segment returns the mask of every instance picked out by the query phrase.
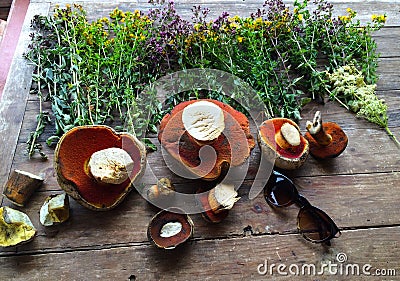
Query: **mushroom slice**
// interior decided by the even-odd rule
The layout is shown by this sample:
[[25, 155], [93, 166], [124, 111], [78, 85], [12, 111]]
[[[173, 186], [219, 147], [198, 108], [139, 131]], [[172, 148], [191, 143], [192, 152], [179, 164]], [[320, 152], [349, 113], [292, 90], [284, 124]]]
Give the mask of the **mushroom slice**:
[[63, 194], [51, 195], [46, 198], [45, 202], [42, 206], [40, 210], [40, 221], [42, 225], [46, 226], [50, 226], [61, 223], [65, 221], [69, 218], [69, 200], [67, 195], [64, 192]]
[[245, 163], [255, 145], [255, 141], [250, 132], [249, 123], [247, 117], [230, 106], [215, 100], [207, 99], [205, 100], [196, 100], [186, 101], [179, 104], [168, 114], [164, 116], [160, 124], [158, 138], [163, 148], [167, 151], [173, 162], [174, 167], [179, 167], [183, 173], [189, 171], [189, 176], [193, 175], [197, 178], [211, 181], [217, 179], [224, 174], [229, 167], [236, 167]]
[[164, 249], [173, 249], [188, 240], [193, 234], [193, 223], [191, 219], [188, 215], [174, 212], [166, 210], [162, 210], [153, 217], [150, 222], [148, 228], [147, 234], [149, 239], [156, 247]]
[[31, 241], [36, 234], [36, 230], [28, 216], [24, 213], [6, 206], [0, 208], [0, 246], [5, 247], [14, 246]]
[[[55, 152], [55, 167], [58, 182], [64, 191], [82, 205], [93, 210], [100, 211], [112, 209], [118, 205], [123, 200], [133, 187], [132, 183], [140, 178], [144, 172], [145, 168], [145, 161], [146, 153], [144, 145], [134, 136], [128, 133], [117, 133], [111, 128], [107, 126], [98, 125], [94, 126], [79, 126], [72, 129], [63, 135], [57, 145]], [[111, 175], [107, 171], [107, 175], [95, 172], [102, 167], [109, 170], [115, 171], [116, 167], [107, 167], [109, 163], [115, 161], [122, 164], [120, 173]], [[121, 159], [115, 160], [115, 155]], [[89, 165], [90, 159], [92, 159], [91, 165]], [[97, 179], [93, 174], [98, 175]], [[124, 154], [120, 153], [123, 149]]]
[[313, 122], [307, 121], [306, 126], [308, 132], [306, 132], [305, 137], [310, 143], [310, 153], [316, 158], [320, 159], [333, 158], [339, 156], [345, 149], [347, 147], [348, 141], [347, 135], [345, 133], [337, 123], [331, 122], [322, 122], [322, 119], [320, 111], [316, 111]]
[[267, 160], [275, 159], [275, 166], [282, 169], [291, 170], [299, 168], [307, 159], [309, 151], [309, 145], [307, 140], [300, 133], [298, 125], [290, 119], [284, 118], [273, 118], [263, 122], [259, 129], [259, 143], [264, 156], [270, 158]]
[[33, 174], [25, 171], [18, 170], [14, 170], [11, 174], [4, 188], [3, 195], [10, 201], [16, 205], [23, 207], [27, 202], [35, 190], [41, 186], [44, 180], [44, 179], [39, 176]]
[[203, 218], [208, 221], [214, 223], [218, 223], [225, 219], [228, 215], [229, 211], [240, 198], [235, 190], [234, 185], [230, 184], [220, 183], [212, 189], [210, 191], [204, 192], [201, 190], [198, 191], [198, 200], [204, 211], [202, 213]]
[[234, 204], [240, 199], [237, 192], [234, 188], [234, 185], [221, 183], [214, 188], [209, 192], [209, 197], [208, 195], [209, 202], [211, 209], [215, 212], [217, 212], [221, 210], [227, 210], [232, 209]]
[[225, 128], [224, 118], [224, 114], [222, 109], [214, 103], [207, 101], [200, 101], [193, 103], [184, 108], [182, 115], [182, 120], [184, 127], [189, 134], [194, 138], [200, 141], [210, 141], [215, 139], [219, 137]]

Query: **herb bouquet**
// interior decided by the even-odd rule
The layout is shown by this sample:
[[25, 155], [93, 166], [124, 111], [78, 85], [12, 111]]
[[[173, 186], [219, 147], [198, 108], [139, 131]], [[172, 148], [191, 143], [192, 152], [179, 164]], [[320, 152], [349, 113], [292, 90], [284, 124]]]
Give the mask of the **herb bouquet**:
[[[36, 32], [31, 34], [32, 42], [25, 56], [35, 67], [33, 92], [38, 95], [40, 102], [37, 127], [28, 140], [29, 157], [40, 150], [38, 139], [47, 124], [55, 124], [54, 135], [47, 140], [49, 144], [73, 126], [89, 124], [101, 124], [115, 122], [132, 124], [133, 130], [138, 132], [144, 127], [154, 131], [166, 108], [170, 108], [182, 100], [188, 98], [189, 93], [168, 98], [164, 106], [152, 95], [144, 97], [140, 94], [145, 87], [164, 75], [185, 69], [198, 68], [210, 68], [228, 72], [239, 77], [251, 86], [267, 107], [267, 115], [299, 119], [301, 107], [312, 98], [321, 99], [328, 96], [367, 119], [385, 128], [395, 140], [387, 125], [386, 105], [381, 102], [379, 106], [372, 108], [357, 95], [343, 94], [341, 86], [332, 78], [336, 70], [342, 67], [350, 67], [359, 74], [358, 79], [367, 85], [375, 85], [377, 62], [376, 44], [370, 34], [381, 28], [386, 20], [386, 15], [373, 15], [372, 22], [362, 26], [356, 18], [356, 12], [348, 8], [346, 16], [333, 17], [333, 6], [324, 0], [314, 0], [312, 9], [308, 4], [309, 0], [295, 1], [292, 11], [280, 0], [267, 0], [262, 7], [247, 17], [231, 16], [225, 12], [215, 19], [209, 19], [209, 9], [194, 5], [191, 21], [184, 19], [177, 13], [173, 2], [163, 3], [158, 2], [147, 12], [138, 11], [126, 12], [116, 9], [106, 17], [89, 22], [85, 10], [79, 5], [67, 5], [63, 8], [57, 7], [51, 16], [36, 16], [31, 23]], [[44, 101], [50, 101], [55, 122], [50, 121], [50, 115], [41, 107]], [[141, 116], [144, 111], [150, 111], [153, 117], [149, 120]], [[232, 103], [230, 97], [218, 97], [225, 102]], [[208, 97], [216, 97], [219, 93], [207, 93]], [[378, 122], [371, 115], [381, 116]]]

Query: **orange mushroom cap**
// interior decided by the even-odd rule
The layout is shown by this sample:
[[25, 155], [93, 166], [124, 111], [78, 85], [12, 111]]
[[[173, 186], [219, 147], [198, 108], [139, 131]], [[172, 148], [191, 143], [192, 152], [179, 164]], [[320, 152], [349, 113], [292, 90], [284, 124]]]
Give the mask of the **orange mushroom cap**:
[[316, 158], [320, 159], [333, 158], [338, 156], [344, 151], [347, 146], [348, 142], [348, 137], [338, 124], [333, 122], [323, 122], [322, 127], [324, 132], [332, 137], [331, 142], [327, 145], [322, 145], [318, 143], [312, 135], [308, 132], [305, 133], [305, 137], [308, 141], [310, 146], [310, 153]]
[[300, 144], [295, 146], [288, 144], [284, 147], [281, 147], [276, 141], [276, 135], [280, 133], [281, 128], [286, 122], [294, 126], [299, 131], [298, 125], [293, 121], [289, 119], [285, 118], [273, 118], [264, 121], [259, 128], [259, 141], [261, 148], [266, 154], [271, 159], [275, 158], [275, 166], [284, 169], [295, 169], [299, 167], [304, 163], [308, 156], [309, 149], [309, 145], [307, 140], [300, 133]]
[[[195, 175], [207, 180], [215, 180], [220, 176], [224, 167], [229, 166], [238, 166], [244, 163], [249, 156], [251, 151], [255, 146], [255, 141], [250, 132], [249, 123], [247, 118], [244, 114], [237, 111], [230, 106], [219, 101], [208, 99], [204, 99], [204, 101], [209, 101], [220, 107], [223, 111], [224, 116], [225, 128], [218, 138], [212, 141], [206, 142], [202, 142], [195, 139], [186, 131], [182, 119], [182, 114], [185, 107], [200, 100], [185, 101], [177, 105], [169, 114], [165, 115], [161, 122], [158, 137], [159, 141], [172, 157], [184, 166], [188, 170]], [[200, 150], [205, 146], [211, 146], [214, 150], [216, 154], [216, 161], [201, 161], [200, 156]]]
[[[132, 188], [132, 182], [140, 177], [144, 173], [146, 152], [144, 145], [132, 135], [128, 133], [117, 133], [111, 128], [107, 126], [97, 125], [93, 126], [79, 126], [72, 129], [63, 135], [57, 145], [55, 152], [55, 169], [57, 173], [57, 179], [61, 187], [69, 195], [78, 201], [81, 205], [94, 210], [108, 210], [118, 205], [125, 197]], [[134, 163], [133, 169], [128, 179], [120, 184], [108, 184], [97, 181], [90, 173], [88, 167], [88, 163], [92, 154], [98, 151], [112, 147], [121, 148], [129, 154]]]

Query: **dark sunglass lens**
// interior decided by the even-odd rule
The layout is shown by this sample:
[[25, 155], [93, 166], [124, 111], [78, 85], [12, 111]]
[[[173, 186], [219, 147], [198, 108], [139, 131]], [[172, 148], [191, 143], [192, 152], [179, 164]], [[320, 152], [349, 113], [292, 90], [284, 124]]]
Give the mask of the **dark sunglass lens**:
[[295, 187], [291, 181], [285, 176], [274, 171], [270, 177], [267, 183], [264, 191], [265, 199], [272, 204], [276, 206], [285, 206], [289, 205], [293, 203], [297, 194]]
[[314, 207], [308, 207], [300, 210], [298, 217], [298, 228], [305, 238], [314, 242], [322, 242], [334, 237], [335, 233], [331, 233], [336, 229], [327, 214], [320, 210]]

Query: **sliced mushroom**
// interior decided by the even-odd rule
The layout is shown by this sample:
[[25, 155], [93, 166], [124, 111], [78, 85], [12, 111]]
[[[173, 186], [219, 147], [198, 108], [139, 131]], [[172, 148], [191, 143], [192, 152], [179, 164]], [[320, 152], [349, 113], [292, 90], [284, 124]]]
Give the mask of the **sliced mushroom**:
[[[81, 126], [73, 128], [62, 136], [56, 148], [55, 155], [55, 167], [57, 174], [57, 179], [60, 185], [65, 192], [84, 206], [90, 209], [100, 211], [112, 209], [120, 203], [130, 191], [133, 187], [132, 183], [140, 178], [144, 172], [146, 152], [143, 144], [135, 137], [128, 133], [117, 133], [109, 127], [98, 125], [96, 126]], [[119, 163], [123, 166], [116, 167], [108, 164], [115, 160], [115, 155], [120, 155]], [[104, 174], [95, 172], [95, 170], [101, 170], [102, 167], [109, 171]], [[112, 155], [116, 151], [114, 156], [110, 156], [110, 148], [112, 148]], [[119, 167], [122, 170], [117, 173], [113, 174]], [[91, 166], [88, 164], [92, 158]], [[93, 161], [94, 157], [98, 159]], [[122, 155], [121, 150], [124, 151]], [[97, 153], [99, 157], [95, 156]]]
[[6, 206], [0, 208], [0, 246], [3, 247], [15, 246], [24, 243], [31, 241], [34, 237], [36, 233], [36, 230], [28, 216], [24, 213]]
[[[254, 139], [250, 132], [248, 119], [245, 115], [237, 111], [230, 106], [215, 100], [191, 100], [179, 104], [168, 114], [161, 121], [158, 138], [163, 147], [177, 164], [182, 166], [185, 170], [196, 176], [205, 180], [215, 180], [224, 174], [225, 170], [232, 166], [240, 166], [248, 159], [251, 150], [255, 145]], [[195, 128], [191, 129], [191, 123]], [[224, 114], [222, 119], [221, 111]]]
[[307, 140], [300, 134], [300, 130], [297, 124], [291, 120], [286, 118], [273, 118], [263, 122], [259, 129], [259, 143], [265, 157], [269, 157], [269, 160], [274, 159], [276, 167], [283, 169], [290, 170], [299, 168], [307, 159], [309, 151], [309, 145]]
[[46, 226], [50, 226], [64, 222], [69, 218], [69, 201], [68, 196], [64, 193], [58, 194], [48, 196], [45, 201], [40, 210], [40, 221], [42, 225]]
[[44, 180], [42, 177], [33, 174], [25, 171], [18, 170], [14, 170], [11, 174], [4, 188], [3, 195], [10, 201], [16, 205], [21, 207], [25, 205], [35, 190], [39, 188], [42, 184]]
[[305, 137], [310, 143], [310, 153], [316, 158], [320, 159], [333, 158], [339, 156], [345, 149], [347, 147], [348, 141], [347, 135], [345, 133], [337, 123], [331, 122], [322, 122], [322, 119], [320, 111], [316, 111], [313, 122], [307, 121], [306, 126], [308, 132], [306, 132]]
[[202, 215], [205, 220], [215, 223], [219, 223], [227, 217], [229, 210], [233, 208], [234, 204], [239, 200], [238, 194], [233, 185], [229, 184], [220, 183], [208, 192], [202, 192], [201, 189], [198, 193], [198, 198], [203, 210]]
[[150, 222], [148, 228], [147, 234], [149, 239], [156, 247], [164, 249], [173, 249], [188, 240], [193, 234], [193, 223], [191, 219], [188, 215], [174, 212], [166, 210], [162, 210], [153, 217]]

